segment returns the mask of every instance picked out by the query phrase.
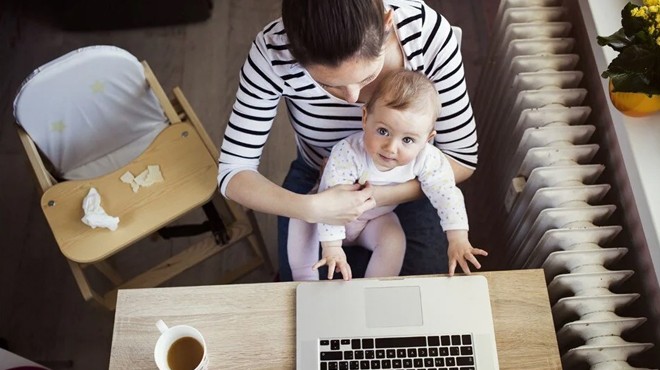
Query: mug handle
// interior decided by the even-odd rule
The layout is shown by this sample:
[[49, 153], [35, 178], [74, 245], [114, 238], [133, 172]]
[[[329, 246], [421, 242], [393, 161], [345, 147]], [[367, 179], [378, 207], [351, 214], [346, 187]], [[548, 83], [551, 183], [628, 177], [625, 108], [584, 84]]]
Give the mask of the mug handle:
[[161, 333], [161, 334], [168, 330], [168, 326], [165, 324], [163, 320], [158, 320], [156, 323], [157, 328], [158, 328]]

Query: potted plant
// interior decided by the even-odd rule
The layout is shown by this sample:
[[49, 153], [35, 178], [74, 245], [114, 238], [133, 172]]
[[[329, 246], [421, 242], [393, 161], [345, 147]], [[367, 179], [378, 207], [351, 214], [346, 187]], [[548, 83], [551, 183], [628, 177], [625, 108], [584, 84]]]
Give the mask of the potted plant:
[[621, 21], [622, 27], [612, 35], [605, 37], [598, 36], [598, 43], [602, 46], [609, 46], [620, 53], [613, 60], [602, 74], [602, 78], [610, 78], [610, 96], [614, 106], [625, 114], [632, 116], [648, 115], [660, 110], [660, 0], [643, 0], [643, 5], [639, 6], [628, 2], [621, 12]]

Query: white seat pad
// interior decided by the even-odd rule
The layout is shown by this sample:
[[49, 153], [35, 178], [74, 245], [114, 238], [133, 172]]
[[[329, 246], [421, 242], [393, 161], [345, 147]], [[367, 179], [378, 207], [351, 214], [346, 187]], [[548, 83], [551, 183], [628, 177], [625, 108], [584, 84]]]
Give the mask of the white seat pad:
[[143, 67], [135, 57], [126, 51], [112, 46], [92, 46], [73, 51], [37, 69], [24, 83], [14, 102], [14, 114], [18, 122], [26, 131], [39, 148], [65, 179], [81, 179], [97, 177], [120, 168], [142, 153], [157, 134], [167, 126], [167, 121], [157, 100], [146, 81]]

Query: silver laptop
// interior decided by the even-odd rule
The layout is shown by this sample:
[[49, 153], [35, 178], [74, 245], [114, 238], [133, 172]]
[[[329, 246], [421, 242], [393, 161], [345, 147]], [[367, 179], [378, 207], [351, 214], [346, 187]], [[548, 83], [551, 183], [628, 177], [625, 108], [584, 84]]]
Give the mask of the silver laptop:
[[298, 285], [296, 294], [297, 360], [297, 369], [434, 369], [488, 370], [499, 369], [487, 280], [482, 275], [446, 277], [403, 277], [395, 279], [359, 279], [348, 281], [330, 281], [304, 282]]

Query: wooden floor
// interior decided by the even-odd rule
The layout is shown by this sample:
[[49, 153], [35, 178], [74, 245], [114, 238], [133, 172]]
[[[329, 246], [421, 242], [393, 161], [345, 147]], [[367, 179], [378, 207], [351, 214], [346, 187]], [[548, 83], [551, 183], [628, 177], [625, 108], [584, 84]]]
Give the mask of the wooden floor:
[[[39, 0], [3, 0], [0, 6], [0, 174], [0, 331], [0, 338], [5, 338], [11, 351], [57, 369], [102, 369], [107, 367], [112, 333], [113, 313], [97, 309], [83, 301], [64, 258], [60, 253], [41, 213], [36, 187], [15, 131], [12, 110], [13, 98], [22, 80], [35, 68], [67, 52], [83, 46], [98, 44], [112, 44], [126, 49], [141, 59], [147, 60], [167, 91], [180, 85], [218, 146], [231, 108], [238, 81], [238, 72], [256, 33], [279, 14], [279, 0], [216, 0], [211, 19], [202, 23], [156, 28], [92, 32], [66, 32], [53, 25]], [[474, 96], [481, 68], [487, 52], [489, 32], [498, 0], [437, 0], [427, 2], [441, 12], [452, 24], [463, 28], [462, 47], [470, 94]], [[261, 169], [274, 182], [280, 183], [294, 154], [292, 132], [284, 115], [280, 113], [268, 144]], [[146, 240], [116, 257], [113, 262], [128, 275], [147, 265], [170, 255], [191, 242], [193, 238], [175, 241]], [[228, 257], [209, 259], [166, 285], [191, 285], [214, 284], [222, 271], [244, 258], [247, 248], [237, 245]], [[275, 219], [271, 216], [257, 215], [273, 261], [277, 261]], [[271, 277], [263, 269], [244, 277], [242, 283], [270, 281]], [[472, 225], [472, 229], [478, 231], [478, 225]]]

